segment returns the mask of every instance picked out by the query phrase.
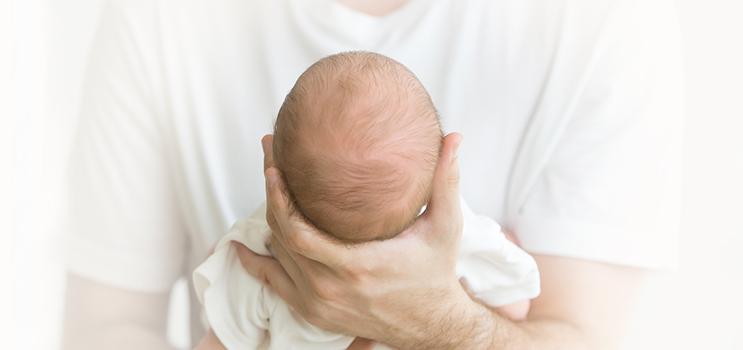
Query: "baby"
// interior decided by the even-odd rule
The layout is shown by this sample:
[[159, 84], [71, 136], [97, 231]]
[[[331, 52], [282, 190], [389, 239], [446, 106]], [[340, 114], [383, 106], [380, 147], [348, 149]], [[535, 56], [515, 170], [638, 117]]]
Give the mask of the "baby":
[[[443, 136], [436, 110], [427, 92], [415, 76], [401, 64], [382, 55], [365, 52], [349, 52], [326, 57], [314, 64], [301, 75], [283, 103], [276, 121], [273, 143], [274, 163], [282, 172], [297, 208], [308, 220], [323, 232], [349, 243], [388, 239], [403, 231], [414, 222], [430, 198], [432, 181]], [[230, 241], [241, 242], [258, 254], [271, 255], [266, 246], [271, 233], [265, 218], [265, 204], [248, 219], [238, 221], [218, 244], [214, 254], [194, 271], [194, 285], [209, 324], [221, 344], [230, 349], [346, 349], [354, 337], [326, 332], [307, 323], [276, 295], [243, 270]], [[497, 224], [490, 219], [474, 215], [466, 204], [462, 203], [464, 224], [457, 269], [476, 297], [489, 306], [508, 312], [508, 306], [534, 298], [539, 292], [539, 277], [534, 260], [505, 238]]]

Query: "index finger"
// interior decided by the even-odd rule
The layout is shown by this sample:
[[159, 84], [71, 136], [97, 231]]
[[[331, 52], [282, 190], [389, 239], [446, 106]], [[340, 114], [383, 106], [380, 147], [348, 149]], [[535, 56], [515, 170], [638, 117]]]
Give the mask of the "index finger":
[[241, 264], [246, 271], [261, 282], [261, 284], [270, 288], [275, 292], [285, 301], [291, 305], [297, 305], [298, 299], [298, 291], [296, 286], [286, 271], [277, 260], [271, 257], [263, 256], [256, 254], [239, 242], [234, 241], [231, 243], [235, 248]]
[[264, 171], [269, 168], [274, 166], [273, 151], [272, 145], [273, 143], [273, 134], [267, 134], [262, 137], [261, 142], [262, 147], [264, 155]]

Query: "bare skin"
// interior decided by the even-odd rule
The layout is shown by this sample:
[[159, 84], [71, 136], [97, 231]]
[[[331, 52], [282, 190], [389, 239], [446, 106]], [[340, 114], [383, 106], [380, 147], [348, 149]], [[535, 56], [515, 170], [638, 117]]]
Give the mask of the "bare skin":
[[[542, 277], [542, 294], [533, 302], [526, 322], [511, 322], [469, 299], [460, 298], [467, 307], [460, 313], [443, 317], [440, 312], [426, 320], [433, 328], [427, 331], [424, 327], [409, 330], [405, 336], [394, 337], [394, 330], [403, 327], [413, 328], [394, 309], [372, 296], [364, 295], [360, 280], [370, 284], [379, 271], [363, 269], [355, 265], [332, 269], [330, 263], [324, 264], [331, 271], [356, 271], [353, 282], [340, 278], [326, 280], [328, 290], [356, 298], [373, 307], [381, 318], [385, 317], [389, 321], [366, 325], [358, 315], [349, 314], [325, 319], [323, 323], [360, 330], [350, 334], [370, 334], [370, 338], [381, 340], [390, 338], [389, 342], [400, 348], [410, 347], [425, 348], [416, 344], [435, 344], [434, 348], [446, 348], [447, 344], [455, 344], [449, 348], [485, 348], [514, 349], [588, 349], [611, 348], [623, 330], [632, 301], [629, 296], [641, 285], [646, 271], [574, 259], [535, 255]], [[68, 274], [63, 341], [63, 349], [171, 349], [166, 340], [166, 324], [169, 293], [146, 293], [117, 288]], [[291, 269], [286, 258], [264, 260], [245, 249], [241, 254], [243, 262], [254, 275], [268, 282], [288, 279], [288, 274], [281, 265]], [[338, 0], [345, 6], [371, 15], [384, 16], [403, 6], [407, 0]], [[423, 272], [429, 271], [425, 264], [393, 259], [387, 267], [397, 264], [428, 278]], [[313, 288], [302, 295], [294, 288], [277, 289], [283, 295], [298, 295], [297, 299], [310, 305], [312, 299], [307, 295], [318, 294]], [[423, 300], [426, 308], [447, 308], [460, 300]], [[322, 275], [305, 272], [308, 282], [318, 286]], [[361, 349], [370, 347], [368, 341], [358, 340], [353, 344]], [[286, 232], [289, 242], [298, 241], [295, 232]], [[315, 306], [319, 309], [327, 302], [342, 305], [342, 301], [327, 300]], [[304, 250], [318, 252], [320, 248], [308, 245]], [[464, 329], [468, 332], [456, 333], [456, 329]], [[407, 305], [417, 305], [407, 300]], [[374, 336], [385, 332], [389, 335]], [[426, 249], [425, 245], [417, 249]]]
[[[533, 301], [526, 322], [513, 322], [472, 300], [452, 277], [430, 282], [431, 277], [439, 277], [430, 261], [438, 259], [434, 249], [447, 250], [446, 242], [452, 234], [434, 234], [419, 229], [400, 243], [395, 239], [387, 241], [401, 246], [395, 247], [365, 245], [354, 247], [337, 247], [327, 240], [314, 240], [312, 234], [319, 234], [284, 210], [280, 217], [284, 226], [297, 225], [307, 231], [275, 231], [291, 244], [296, 260], [288, 260], [288, 250], [274, 239], [278, 260], [254, 255], [248, 249], [238, 246], [241, 258], [247, 270], [275, 290], [309, 320], [318, 325], [384, 342], [401, 349], [410, 348], [449, 349], [457, 348], [486, 349], [609, 349], [617, 346], [633, 304], [633, 294], [642, 285], [646, 271], [574, 259], [536, 255], [542, 278], [542, 295]], [[170, 349], [165, 337], [168, 293], [148, 293], [128, 291], [70, 275], [68, 279], [63, 349]], [[405, 254], [385, 254], [382, 258], [341, 260], [345, 256], [333, 256], [331, 251], [346, 252], [346, 258], [355, 254], [381, 254], [403, 250]], [[456, 216], [456, 211], [442, 210], [426, 216], [426, 228], [432, 228], [433, 215], [443, 216], [435, 220], [448, 221], [446, 215]], [[370, 349], [371, 341], [358, 338], [351, 349]], [[450, 181], [438, 181], [437, 188], [456, 185], [456, 176], [450, 176]], [[447, 286], [426, 292], [408, 286]], [[447, 137], [443, 153], [451, 152], [451, 138]], [[276, 197], [276, 187], [269, 186], [269, 201]], [[408, 288], [424, 297], [406, 297]], [[387, 288], [375, 289], [366, 286], [387, 284]], [[374, 265], [360, 264], [366, 261], [386, 262]], [[429, 256], [423, 259], [412, 259], [411, 256]], [[389, 293], [370, 293], [386, 289]], [[271, 219], [272, 225], [277, 226], [278, 220]], [[296, 277], [289, 278], [291, 270]]]
[[[529, 301], [524, 301], [496, 308], [495, 311], [499, 314], [511, 320], [525, 320], [529, 307]], [[196, 350], [219, 349], [224, 348], [211, 330], [200, 343]], [[264, 170], [267, 171], [273, 167], [273, 163], [271, 150], [272, 136], [266, 136], [262, 141], [263, 148], [266, 153], [264, 164]], [[366, 339], [360, 338], [351, 345], [350, 349], [361, 349], [372, 344]], [[276, 219], [268, 215], [267, 219], [273, 227], [277, 225]], [[247, 249], [240, 245], [236, 244], [237, 249], [241, 251]], [[459, 135], [453, 135], [450, 139], [459, 138]], [[470, 294], [464, 283], [464, 289], [467, 294]], [[280, 248], [283, 246], [272, 245], [272, 248]], [[459, 281], [455, 278], [453, 278], [456, 284]], [[456, 242], [450, 242], [451, 244], [456, 245]], [[456, 251], [454, 251], [455, 257], [456, 259]], [[333, 239], [328, 237], [324, 239]], [[508, 238], [514, 240], [511, 236]], [[364, 258], [359, 256], [359, 259]], [[371, 242], [368, 244], [375, 244]]]
[[338, 2], [352, 9], [369, 15], [381, 17], [389, 14], [400, 8], [407, 3], [407, 0], [338, 0]]
[[173, 349], [168, 343], [166, 337], [167, 312], [170, 293], [154, 293], [136, 292], [110, 286], [68, 273], [63, 330], [62, 349], [76, 350], [101, 349], [123, 350], [128, 349], [158, 350]]
[[[423, 231], [428, 228], [435, 229], [434, 220], [447, 223], [447, 215], [457, 218], [456, 211], [449, 208], [430, 212], [409, 237], [401, 241], [394, 239], [386, 242], [400, 246], [390, 247], [367, 244], [355, 247], [335, 246], [332, 241], [315, 239], [315, 235], [326, 238], [285, 210], [269, 219], [276, 228], [280, 218], [284, 226], [295, 225], [305, 231], [273, 230], [293, 248], [289, 251], [275, 238], [274, 245], [278, 260], [255, 255], [246, 248], [238, 246], [242, 262], [248, 271], [272, 288], [313, 323], [331, 330], [342, 331], [387, 343], [398, 348], [455, 349], [610, 349], [616, 347], [626, 325], [635, 292], [643, 283], [646, 271], [574, 259], [535, 255], [542, 277], [542, 295], [533, 301], [527, 319], [522, 322], [513, 322], [470, 299], [453, 277], [444, 278], [434, 272], [438, 269], [447, 270], [440, 261], [450, 247], [445, 244], [452, 234]], [[130, 292], [69, 274], [68, 279], [63, 349], [170, 349], [165, 334], [169, 293]], [[276, 183], [269, 182], [269, 203], [280, 194], [280, 176]], [[448, 181], [437, 181], [437, 189], [455, 186], [457, 177], [453, 171]], [[366, 349], [371, 347], [371, 341], [359, 338], [350, 349]], [[382, 254], [372, 259], [350, 259], [356, 254]], [[444, 153], [451, 153], [452, 140], [450, 135], [445, 142]], [[362, 263], [369, 261], [386, 262], [372, 265]], [[219, 344], [206, 342], [205, 349]], [[346, 253], [340, 256], [331, 255], [333, 251]], [[371, 285], [387, 286], [383, 288], [367, 288]], [[428, 291], [416, 287], [428, 285]], [[296, 256], [290, 261], [288, 251]], [[435, 249], [445, 251], [438, 256]], [[270, 167], [267, 174], [277, 171]], [[406, 254], [388, 254], [402, 251]], [[271, 208], [281, 208], [272, 203]]]
[[433, 196], [427, 210], [411, 228], [391, 240], [348, 246], [335, 241], [313, 227], [294, 211], [278, 170], [273, 167], [270, 151], [271, 136], [264, 138], [269, 222], [273, 231], [272, 246], [276, 259], [256, 255], [238, 244], [239, 254], [246, 270], [276, 292], [310, 322], [324, 329], [376, 340], [400, 349], [424, 348], [429, 349], [605, 349], [617, 346], [629, 316], [634, 293], [641, 284], [645, 273], [641, 270], [559, 257], [536, 256], [542, 275], [543, 294], [534, 301], [526, 321], [514, 322], [471, 299], [459, 283], [454, 272], [457, 242], [461, 233], [461, 215], [458, 205], [458, 172], [455, 153], [462, 136], [451, 134], [445, 138], [434, 181]]

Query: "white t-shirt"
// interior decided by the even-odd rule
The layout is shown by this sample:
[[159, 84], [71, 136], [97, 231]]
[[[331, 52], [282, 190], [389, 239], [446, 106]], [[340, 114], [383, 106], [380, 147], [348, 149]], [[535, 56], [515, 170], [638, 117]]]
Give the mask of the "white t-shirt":
[[[266, 209], [264, 204], [247, 219], [238, 220], [229, 231], [218, 243], [213, 254], [193, 271], [194, 290], [204, 309], [204, 313], [213, 331], [227, 349], [259, 349], [346, 350], [355, 337], [325, 331], [308, 323], [292, 310], [281, 298], [244, 270], [231, 241], [240, 242], [258, 254], [271, 255], [266, 245], [270, 239], [270, 229], [265, 219]], [[495, 307], [532, 299], [538, 295], [540, 281], [536, 263], [532, 257], [512, 243], [503, 235], [498, 224], [488, 217], [476, 216], [462, 200], [463, 229], [457, 265], [457, 276], [465, 279], [470, 289], [477, 298], [490, 306]]]
[[238, 218], [247, 216], [264, 201], [260, 136], [269, 133], [281, 102], [300, 73], [319, 58], [339, 51], [359, 49], [379, 52], [400, 61], [416, 73], [431, 94], [446, 131], [461, 131], [465, 139], [460, 151], [461, 192], [475, 213], [490, 217], [515, 233], [528, 252], [647, 267], [664, 267], [674, 263], [681, 121], [678, 33], [672, 1], [466, 0], [414, 0], [390, 15], [379, 18], [359, 13], [330, 0], [117, 0], [105, 8], [87, 72], [81, 118], [72, 157], [69, 271], [104, 283], [139, 291], [167, 291], [176, 279], [187, 274], [206, 257], [206, 253]]

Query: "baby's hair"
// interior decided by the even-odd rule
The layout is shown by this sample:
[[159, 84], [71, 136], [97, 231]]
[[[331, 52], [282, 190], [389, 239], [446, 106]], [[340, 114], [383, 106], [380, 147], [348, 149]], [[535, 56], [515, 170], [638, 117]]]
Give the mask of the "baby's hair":
[[281, 107], [275, 124], [273, 149], [276, 165], [283, 173], [297, 208], [317, 227], [343, 240], [358, 241], [388, 238], [400, 232], [413, 222], [421, 208], [429, 200], [431, 179], [438, 159], [442, 133], [437, 112], [426, 90], [412, 72], [396, 61], [382, 55], [369, 52], [347, 52], [326, 57], [313, 64], [300, 76]]

